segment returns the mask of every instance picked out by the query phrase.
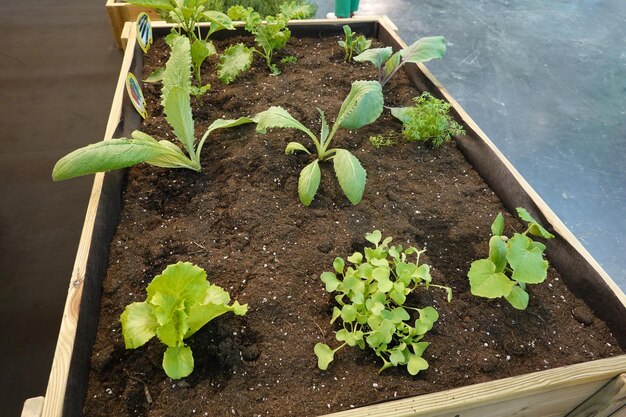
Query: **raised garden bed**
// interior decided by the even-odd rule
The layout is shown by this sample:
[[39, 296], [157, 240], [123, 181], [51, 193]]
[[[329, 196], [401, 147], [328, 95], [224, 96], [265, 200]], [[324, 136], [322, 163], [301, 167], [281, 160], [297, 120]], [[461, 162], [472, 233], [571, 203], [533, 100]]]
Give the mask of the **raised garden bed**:
[[153, 9], [133, 5], [120, 0], [107, 0], [105, 5], [113, 34], [117, 46], [121, 49], [125, 47], [125, 43], [122, 39], [123, 30], [126, 22], [133, 22], [137, 20], [138, 15], [144, 12], [148, 14], [153, 21], [160, 20], [159, 14]]
[[[97, 174], [79, 250], [43, 412], [43, 416], [81, 416], [91, 358], [90, 385], [85, 415], [193, 415], [319, 415], [378, 402], [384, 403], [339, 413], [343, 415], [430, 416], [564, 416], [615, 376], [626, 371], [625, 296], [501, 154], [423, 66], [409, 66], [406, 80], [399, 76], [386, 86], [387, 105], [405, 104], [422, 90], [447, 99], [454, 105], [455, 117], [464, 124], [468, 134], [438, 150], [407, 143], [377, 150], [368, 143], [367, 136], [399, 129], [399, 124], [387, 114], [375, 124], [337, 138], [343, 146], [355, 152], [369, 173], [365, 197], [360, 206], [351, 206], [326, 170], [318, 196], [310, 208], [301, 207], [296, 194], [297, 174], [307, 158], [282, 155], [285, 143], [294, 137], [293, 131], [278, 130], [261, 137], [249, 126], [213, 135], [206, 144], [202, 174], [142, 167], [130, 169], [124, 186], [124, 173]], [[363, 235], [374, 228], [428, 250], [423, 260], [431, 265], [435, 282], [454, 288], [452, 304], [436, 291], [418, 293], [413, 301], [436, 305], [441, 317], [428, 341], [432, 343], [426, 354], [431, 368], [414, 378], [399, 369], [376, 374], [380, 364], [373, 355], [358, 350], [342, 352], [327, 372], [318, 371], [312, 349], [317, 340], [332, 343], [334, 327], [328, 324], [332, 303], [317, 276], [330, 268], [335, 256], [346, 256], [365, 245]], [[214, 79], [214, 61], [205, 79], [214, 85], [202, 104], [194, 103], [197, 132], [203, 130], [214, 118], [250, 115], [278, 104], [312, 125], [317, 119], [315, 106], [334, 116], [354, 79], [374, 79], [375, 71], [366, 64], [343, 63], [343, 52], [335, 45], [343, 22], [294, 22], [292, 40], [285, 50], [299, 59], [279, 77], [270, 77], [262, 64], [228, 87]], [[195, 373], [181, 382], [168, 381], [159, 365], [163, 349], [155, 343], [134, 351], [124, 350], [117, 318], [127, 303], [142, 299], [148, 281], [170, 263], [180, 260], [191, 261], [207, 269], [210, 280], [228, 289], [234, 298], [251, 306], [246, 318], [224, 317], [189, 340], [197, 354]], [[470, 261], [485, 256], [491, 221], [500, 210], [526, 207], [558, 236], [547, 243], [551, 267], [547, 283], [532, 287], [530, 308], [522, 313], [503, 303], [470, 296], [466, 276]], [[138, 117], [124, 98], [123, 83], [129, 68], [137, 75], [165, 62], [158, 41], [145, 62], [131, 32], [106, 137], [127, 135], [138, 126]], [[397, 49], [403, 44], [383, 19], [354, 23], [353, 29]], [[154, 86], [145, 89], [151, 116], [143, 127], [148, 134], [162, 129]], [[111, 241], [117, 223], [122, 187], [126, 197], [117, 232]], [[506, 214], [507, 227], [522, 228], [512, 216]], [[105, 294], [98, 326], [100, 288]], [[91, 351], [97, 326], [100, 333]], [[153, 403], [147, 404], [146, 387]]]

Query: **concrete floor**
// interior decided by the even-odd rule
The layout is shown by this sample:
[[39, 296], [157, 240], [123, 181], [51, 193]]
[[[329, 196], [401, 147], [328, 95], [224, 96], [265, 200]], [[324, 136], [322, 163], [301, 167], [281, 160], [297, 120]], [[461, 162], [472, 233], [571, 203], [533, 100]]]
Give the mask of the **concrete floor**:
[[[386, 14], [399, 26], [399, 34], [409, 43], [426, 35], [445, 35], [449, 48], [445, 59], [428, 66], [617, 282], [626, 289], [625, 235], [626, 161], [626, 10], [622, 0], [534, 1], [521, 2], [486, 0], [467, 2], [460, 0], [381, 1], [361, 0], [361, 13]], [[0, 21], [4, 29], [0, 65], [0, 309], [0, 416], [18, 416], [24, 399], [44, 394], [70, 275], [92, 179], [88, 178], [53, 184], [49, 176], [54, 162], [65, 153], [102, 137], [121, 59], [110, 33], [103, 0], [24, 0], [20, 2], [0, 0]], [[331, 12], [333, 1], [321, 0], [318, 16]]]

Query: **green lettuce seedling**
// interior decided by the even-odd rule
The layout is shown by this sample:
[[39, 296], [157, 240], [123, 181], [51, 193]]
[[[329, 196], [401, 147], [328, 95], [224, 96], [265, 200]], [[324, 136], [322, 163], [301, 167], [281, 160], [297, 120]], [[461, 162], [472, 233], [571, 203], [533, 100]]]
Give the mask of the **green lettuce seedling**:
[[275, 16], [266, 16], [265, 21], [263, 21], [260, 14], [256, 12], [251, 8], [246, 8], [242, 6], [233, 6], [228, 11], [228, 16], [234, 20], [241, 20], [245, 22], [245, 29], [255, 37], [255, 41], [260, 48], [251, 50], [262, 56], [265, 60], [266, 64], [270, 70], [272, 75], [279, 75], [281, 72], [277, 66], [272, 61], [275, 52], [281, 49], [285, 46], [291, 35], [291, 33], [287, 26], [289, 18], [281, 13]]
[[523, 208], [517, 208], [517, 213], [521, 220], [528, 223], [528, 229], [522, 233], [515, 233], [510, 239], [503, 235], [504, 229], [504, 218], [500, 212], [491, 226], [492, 236], [489, 242], [489, 258], [473, 261], [468, 274], [472, 294], [490, 299], [504, 297], [515, 309], [524, 310], [528, 306], [529, 296], [525, 290], [527, 284], [537, 284], [545, 281], [547, 275], [548, 261], [544, 259], [543, 254], [546, 247], [542, 243], [532, 240], [529, 235], [550, 239], [555, 237], [544, 228]]
[[171, 125], [174, 135], [182, 144], [188, 155], [183, 152], [180, 147], [167, 140], [158, 141], [149, 135], [139, 131], [133, 131], [131, 139], [121, 138], [102, 141], [74, 151], [60, 159], [54, 167], [52, 176], [55, 181], [132, 166], [142, 162], [165, 168], [184, 168], [201, 171], [200, 157], [203, 146], [210, 133], [218, 129], [233, 127], [252, 122], [252, 119], [244, 117], [234, 120], [217, 119], [213, 122], [197, 145], [195, 144], [194, 127], [190, 102], [191, 82], [191, 60], [189, 40], [185, 37], [175, 37], [171, 54], [163, 73], [162, 102], [167, 121]]
[[434, 147], [439, 147], [444, 143], [449, 141], [453, 136], [458, 135], [465, 134], [465, 132], [460, 124], [455, 121], [449, 114], [451, 106], [449, 103], [431, 96], [428, 92], [424, 92], [420, 96], [413, 99], [415, 104], [413, 107], [390, 108], [392, 115], [401, 121], [403, 125], [403, 136], [409, 141], [431, 142]]
[[421, 38], [411, 45], [401, 50], [394, 53], [391, 47], [368, 49], [354, 58], [355, 61], [362, 62], [368, 61], [375, 65], [378, 70], [379, 76], [379, 81], [383, 87], [399, 69], [406, 63], [421, 63], [436, 59], [442, 58], [446, 51], [445, 40], [442, 36]]
[[[448, 287], [432, 284], [429, 265], [425, 264], [419, 265], [419, 256], [425, 252], [412, 247], [404, 249], [402, 245], [390, 246], [392, 238], [388, 237], [381, 242], [382, 236], [380, 231], [376, 230], [372, 233], [366, 233], [366, 239], [374, 245], [374, 248], [366, 247], [363, 253], [357, 252], [347, 258], [347, 262], [338, 257], [333, 262], [334, 272], [323, 272], [320, 277], [329, 293], [333, 293], [338, 306], [334, 306], [331, 323], [341, 318], [342, 329], [336, 332], [335, 337], [342, 344], [334, 349], [323, 343], [317, 343], [314, 348], [320, 370], [326, 370], [336, 352], [346, 346], [357, 346], [363, 350], [367, 345], [383, 360], [383, 365], [379, 372], [393, 366], [405, 365], [412, 376], [428, 368], [428, 363], [422, 356], [429, 343], [421, 341], [439, 318], [438, 312], [432, 307], [418, 308], [405, 305], [408, 295], [417, 288], [439, 287], [447, 290], [448, 302], [452, 299], [452, 290]], [[408, 310], [417, 312], [417, 317], [413, 322]], [[409, 255], [416, 255], [415, 263], [408, 260]]]
[[187, 376], [193, 371], [194, 361], [191, 349], [183, 341], [190, 337], [210, 321], [228, 312], [241, 316], [245, 315], [248, 309], [247, 304], [241, 305], [236, 301], [229, 305], [230, 295], [223, 288], [209, 283], [204, 270], [188, 262], [180, 262], [170, 265], [159, 275], [154, 278], [147, 288], [147, 297], [145, 301], [130, 303], [125, 309], [120, 318], [126, 349], [135, 349], [142, 346], [155, 336], [168, 347], [163, 356], [162, 366], [168, 376], [173, 379], [179, 379]]
[[353, 57], [354, 53], [360, 54], [371, 47], [372, 41], [367, 39], [362, 35], [356, 36], [352, 31], [349, 25], [344, 25], [343, 28], [345, 36], [345, 41], [341, 40], [338, 43], [340, 47], [344, 48], [345, 52], [345, 61], [350, 61]]
[[[366, 181], [366, 173], [359, 161], [352, 153], [347, 150], [339, 148], [328, 149], [339, 127], [350, 129], [357, 129], [374, 122], [380, 115], [383, 109], [383, 98], [380, 84], [374, 81], [357, 81], [352, 84], [351, 90], [341, 107], [335, 123], [330, 131], [323, 111], [318, 109], [321, 116], [321, 131], [319, 139], [306, 127], [294, 118], [284, 109], [280, 107], [273, 107], [254, 116], [258, 132], [265, 133], [268, 128], [295, 128], [307, 134], [315, 144], [317, 158], [302, 170], [299, 177], [298, 190], [300, 200], [305, 207], [310, 205], [320, 184], [321, 174], [319, 163], [328, 160], [333, 160], [335, 173], [342, 189], [352, 204], [356, 205], [361, 201]], [[290, 142], [285, 149], [285, 154], [292, 154], [296, 151], [302, 151], [311, 154], [305, 146], [297, 142]]]

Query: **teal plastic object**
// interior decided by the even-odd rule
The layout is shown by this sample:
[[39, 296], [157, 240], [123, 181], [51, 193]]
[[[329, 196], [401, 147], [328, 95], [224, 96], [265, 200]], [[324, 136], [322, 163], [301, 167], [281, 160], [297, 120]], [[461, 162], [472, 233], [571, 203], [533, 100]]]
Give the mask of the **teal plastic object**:
[[351, 8], [351, 4], [352, 0], [335, 0], [335, 16], [339, 18], [346, 18], [350, 17]]

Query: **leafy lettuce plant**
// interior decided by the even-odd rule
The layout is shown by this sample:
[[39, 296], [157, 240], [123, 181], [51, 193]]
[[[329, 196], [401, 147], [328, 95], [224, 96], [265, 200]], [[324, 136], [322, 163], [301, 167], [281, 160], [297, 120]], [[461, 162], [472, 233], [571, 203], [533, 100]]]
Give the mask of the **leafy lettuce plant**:
[[165, 168], [184, 168], [201, 171], [200, 157], [203, 146], [210, 133], [218, 129], [234, 127], [246, 123], [251, 123], [252, 119], [243, 117], [235, 120], [218, 119], [211, 124], [199, 142], [195, 144], [194, 123], [190, 103], [191, 81], [190, 43], [186, 37], [175, 37], [171, 54], [163, 73], [162, 102], [167, 121], [171, 126], [175, 136], [187, 152], [187, 155], [175, 144], [167, 140], [157, 140], [145, 133], [138, 131], [133, 132], [130, 139], [125, 138], [111, 139], [92, 144], [74, 151], [60, 159], [54, 167], [52, 176], [55, 181], [132, 166], [142, 162]]
[[357, 36], [352, 31], [349, 25], [344, 25], [343, 28], [345, 36], [345, 41], [342, 40], [338, 41], [340, 47], [344, 48], [345, 52], [345, 61], [350, 61], [353, 57], [354, 53], [360, 54], [371, 47], [372, 41], [367, 39], [362, 35]]
[[[347, 262], [337, 256], [333, 263], [334, 272], [323, 272], [320, 277], [329, 293], [333, 293], [338, 306], [334, 306], [331, 323], [341, 319], [342, 329], [336, 332], [335, 339], [342, 344], [334, 349], [323, 343], [317, 343], [314, 348], [320, 370], [326, 370], [336, 352], [346, 346], [357, 346], [363, 350], [368, 346], [382, 359], [383, 365], [379, 372], [393, 366], [406, 366], [409, 373], [413, 375], [428, 368], [428, 363], [422, 356], [429, 343], [421, 341], [439, 318], [438, 312], [432, 307], [418, 308], [405, 305], [408, 295], [417, 288], [439, 287], [446, 290], [450, 301], [453, 293], [449, 287], [432, 284], [429, 264], [419, 264], [419, 258], [422, 252], [411, 246], [405, 249], [401, 245], [389, 246], [393, 238], [389, 237], [381, 241], [382, 235], [379, 230], [366, 234], [366, 240], [372, 243], [374, 247], [366, 247], [363, 253], [357, 252], [347, 258]], [[417, 317], [413, 322], [408, 310], [414, 311]], [[411, 254], [416, 256], [415, 262], [408, 261]]]
[[[253, 119], [257, 124], [256, 130], [261, 133], [266, 133], [268, 128], [295, 128], [307, 134], [312, 140], [315, 146], [317, 157], [302, 170], [299, 177], [298, 192], [300, 200], [305, 207], [310, 205], [319, 187], [321, 176], [319, 163], [332, 159], [336, 176], [343, 191], [353, 205], [357, 205], [361, 201], [366, 181], [366, 173], [359, 161], [352, 153], [347, 150], [339, 148], [329, 148], [339, 127], [350, 129], [357, 129], [374, 122], [380, 115], [383, 109], [383, 98], [380, 84], [374, 81], [357, 81], [352, 84], [351, 91], [343, 102], [336, 120], [333, 126], [330, 130], [323, 111], [318, 108], [321, 118], [321, 130], [319, 138], [300, 122], [294, 118], [284, 109], [280, 107], [273, 107], [256, 115]], [[292, 154], [296, 151], [303, 151], [310, 155], [311, 153], [305, 146], [297, 142], [290, 142], [285, 149], [285, 154]]]
[[421, 38], [411, 45], [401, 50], [394, 53], [391, 47], [369, 49], [353, 58], [355, 61], [362, 62], [368, 61], [375, 65], [378, 70], [379, 76], [379, 81], [383, 87], [403, 65], [407, 63], [421, 63], [436, 59], [442, 58], [446, 51], [445, 40], [442, 36], [435, 36]]
[[145, 301], [130, 303], [120, 317], [126, 349], [135, 349], [142, 346], [155, 336], [168, 347], [163, 356], [162, 366], [168, 376], [173, 379], [179, 379], [188, 376], [194, 369], [194, 358], [190, 347], [185, 344], [184, 340], [190, 337], [210, 321], [228, 312], [241, 316], [247, 313], [247, 304], [241, 305], [235, 300], [230, 306], [230, 294], [222, 288], [208, 282], [205, 271], [197, 266], [187, 262], [180, 262], [168, 266], [161, 274], [156, 276], [147, 287], [147, 297]]
[[453, 136], [458, 135], [465, 134], [465, 132], [460, 124], [455, 121], [449, 114], [451, 105], [444, 101], [431, 96], [428, 92], [424, 92], [420, 96], [413, 99], [415, 105], [411, 107], [395, 108], [391, 108], [392, 115], [401, 121], [403, 125], [402, 133], [405, 138], [410, 141], [414, 141], [431, 142], [434, 147], [439, 147], [444, 143], [449, 141]]
[[318, 5], [314, 3], [309, 2], [305, 0], [291, 0], [283, 2], [280, 6], [280, 13], [288, 18], [288, 20], [297, 19], [309, 19], [314, 17], [318, 9]]
[[503, 297], [516, 309], [525, 310], [529, 301], [529, 295], [525, 290], [527, 284], [537, 284], [545, 281], [547, 274], [548, 262], [543, 256], [546, 246], [532, 239], [528, 235], [549, 239], [555, 237], [544, 228], [523, 208], [516, 208], [519, 218], [528, 224], [527, 230], [522, 233], [514, 233], [511, 238], [504, 236], [504, 218], [500, 212], [491, 226], [492, 236], [489, 242], [489, 258], [473, 261], [468, 274], [472, 294], [491, 299]]
[[291, 35], [291, 33], [287, 26], [289, 17], [280, 13], [275, 16], [266, 16], [265, 21], [263, 21], [260, 14], [256, 12], [251, 8], [246, 8], [242, 6], [233, 6], [228, 11], [228, 16], [234, 20], [241, 20], [245, 22], [245, 29], [255, 37], [255, 41], [260, 49], [253, 48], [252, 51], [257, 53], [263, 57], [272, 75], [279, 75], [281, 72], [276, 64], [272, 62], [273, 57], [275, 52], [281, 49], [285, 46]]

